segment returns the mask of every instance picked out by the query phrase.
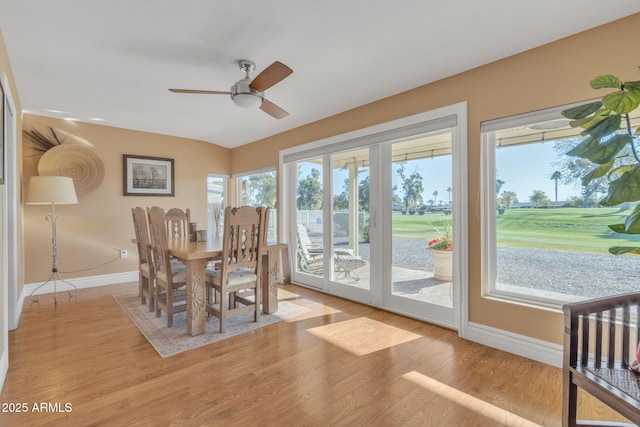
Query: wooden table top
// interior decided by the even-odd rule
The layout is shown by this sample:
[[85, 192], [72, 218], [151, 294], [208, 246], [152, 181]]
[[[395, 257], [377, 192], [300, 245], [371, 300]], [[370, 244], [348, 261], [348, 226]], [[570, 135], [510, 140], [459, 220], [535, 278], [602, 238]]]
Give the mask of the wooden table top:
[[[167, 242], [170, 255], [185, 260], [208, 259], [220, 257], [222, 254], [222, 236], [218, 236], [204, 242], [193, 242], [186, 238], [169, 238]], [[287, 248], [288, 245], [280, 243], [273, 243], [265, 245], [267, 250], [278, 250]], [[130, 241], [135, 244], [137, 243], [135, 238]]]
[[168, 245], [169, 253], [173, 256], [180, 259], [186, 260], [207, 259], [220, 257], [222, 254], [222, 237], [216, 237], [211, 240], [203, 242], [193, 242], [185, 238], [172, 238], [168, 239]]

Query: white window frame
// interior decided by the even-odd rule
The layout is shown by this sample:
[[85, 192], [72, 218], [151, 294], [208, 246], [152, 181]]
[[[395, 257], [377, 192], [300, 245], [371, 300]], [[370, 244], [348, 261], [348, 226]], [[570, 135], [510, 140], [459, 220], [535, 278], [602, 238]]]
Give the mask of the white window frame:
[[[279, 175], [277, 167], [273, 166], [274, 167], [266, 167], [232, 174], [231, 177], [234, 181], [236, 189], [235, 194], [237, 205], [241, 205], [243, 198], [242, 189], [242, 185], [241, 185], [243, 178], [248, 176], [266, 173], [275, 172], [276, 176], [276, 185], [279, 190]], [[279, 219], [278, 221], [279, 213], [279, 201], [276, 197], [276, 206], [270, 210], [275, 209], [276, 215], [276, 220], [273, 224], [275, 228], [274, 233], [276, 240], [274, 241], [279, 241]]]
[[489, 121], [481, 123], [481, 198], [483, 257], [482, 261], [483, 269], [483, 288], [485, 297], [498, 300], [559, 310], [568, 301], [532, 295], [532, 293], [507, 291], [496, 287], [497, 244], [496, 239], [496, 195], [495, 191], [496, 173], [496, 148], [495, 131], [526, 125], [562, 118], [561, 111], [592, 101], [585, 101], [577, 103], [555, 107]]
[[[236, 188], [235, 195], [237, 203], [239, 205], [242, 201], [242, 188], [241, 183], [243, 178], [248, 176], [253, 175], [271, 172], [276, 172], [276, 180], [278, 180], [278, 171], [277, 167], [273, 166], [272, 167], [268, 167], [235, 173], [231, 175], [231, 178], [235, 180], [235, 184]], [[278, 204], [276, 200], [276, 209]]]
[[[224, 209], [228, 206], [233, 206], [234, 202], [231, 197], [229, 193], [229, 181], [231, 177], [227, 174], [215, 173], [207, 173], [207, 188], [209, 178], [218, 178], [223, 180], [223, 203], [221, 215], [222, 220], [222, 224], [224, 224]], [[209, 208], [208, 187], [207, 189], [206, 197], [207, 215], [207, 230], [210, 230], [209, 234], [211, 238], [214, 228], [213, 217], [209, 212]], [[222, 234], [222, 227], [218, 231]]]

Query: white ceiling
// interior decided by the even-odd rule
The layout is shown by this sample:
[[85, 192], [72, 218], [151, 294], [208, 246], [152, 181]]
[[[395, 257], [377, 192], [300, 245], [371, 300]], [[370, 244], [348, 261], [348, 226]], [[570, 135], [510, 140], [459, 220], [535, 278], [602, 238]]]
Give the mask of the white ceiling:
[[[311, 1], [277, 0], [0, 0], [0, 22], [24, 112], [208, 141], [226, 147], [236, 147], [458, 73], [640, 11], [639, 0], [617, 0], [603, 4], [601, 0], [446, 0], [333, 0]], [[255, 75], [277, 59], [292, 68], [295, 73], [265, 92], [266, 98], [288, 111], [291, 115], [279, 121], [261, 111], [240, 109], [225, 95], [170, 94], [168, 87], [228, 91], [231, 85], [243, 77], [236, 61], [248, 58], [256, 63]]]

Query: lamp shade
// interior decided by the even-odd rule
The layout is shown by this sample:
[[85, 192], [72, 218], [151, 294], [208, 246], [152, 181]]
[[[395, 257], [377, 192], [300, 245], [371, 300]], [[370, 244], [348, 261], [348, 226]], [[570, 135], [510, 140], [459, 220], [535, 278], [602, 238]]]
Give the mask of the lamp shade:
[[26, 201], [27, 204], [77, 204], [78, 202], [72, 178], [64, 176], [32, 176], [30, 178]]

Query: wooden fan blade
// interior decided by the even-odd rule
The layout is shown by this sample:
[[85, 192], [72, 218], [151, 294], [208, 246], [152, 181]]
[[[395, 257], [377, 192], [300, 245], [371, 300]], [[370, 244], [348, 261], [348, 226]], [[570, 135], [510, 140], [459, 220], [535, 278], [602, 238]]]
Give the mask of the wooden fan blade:
[[265, 99], [264, 99], [260, 109], [273, 117], [277, 119], [281, 119], [288, 116], [290, 114], [275, 104]]
[[182, 93], [203, 94], [223, 94], [230, 95], [230, 92], [226, 91], [213, 91], [199, 90], [179, 89], [169, 89], [169, 91], [176, 93]]
[[260, 92], [263, 92], [281, 81], [294, 72], [287, 66], [278, 61], [276, 61], [264, 70], [253, 79], [249, 85], [252, 88]]

